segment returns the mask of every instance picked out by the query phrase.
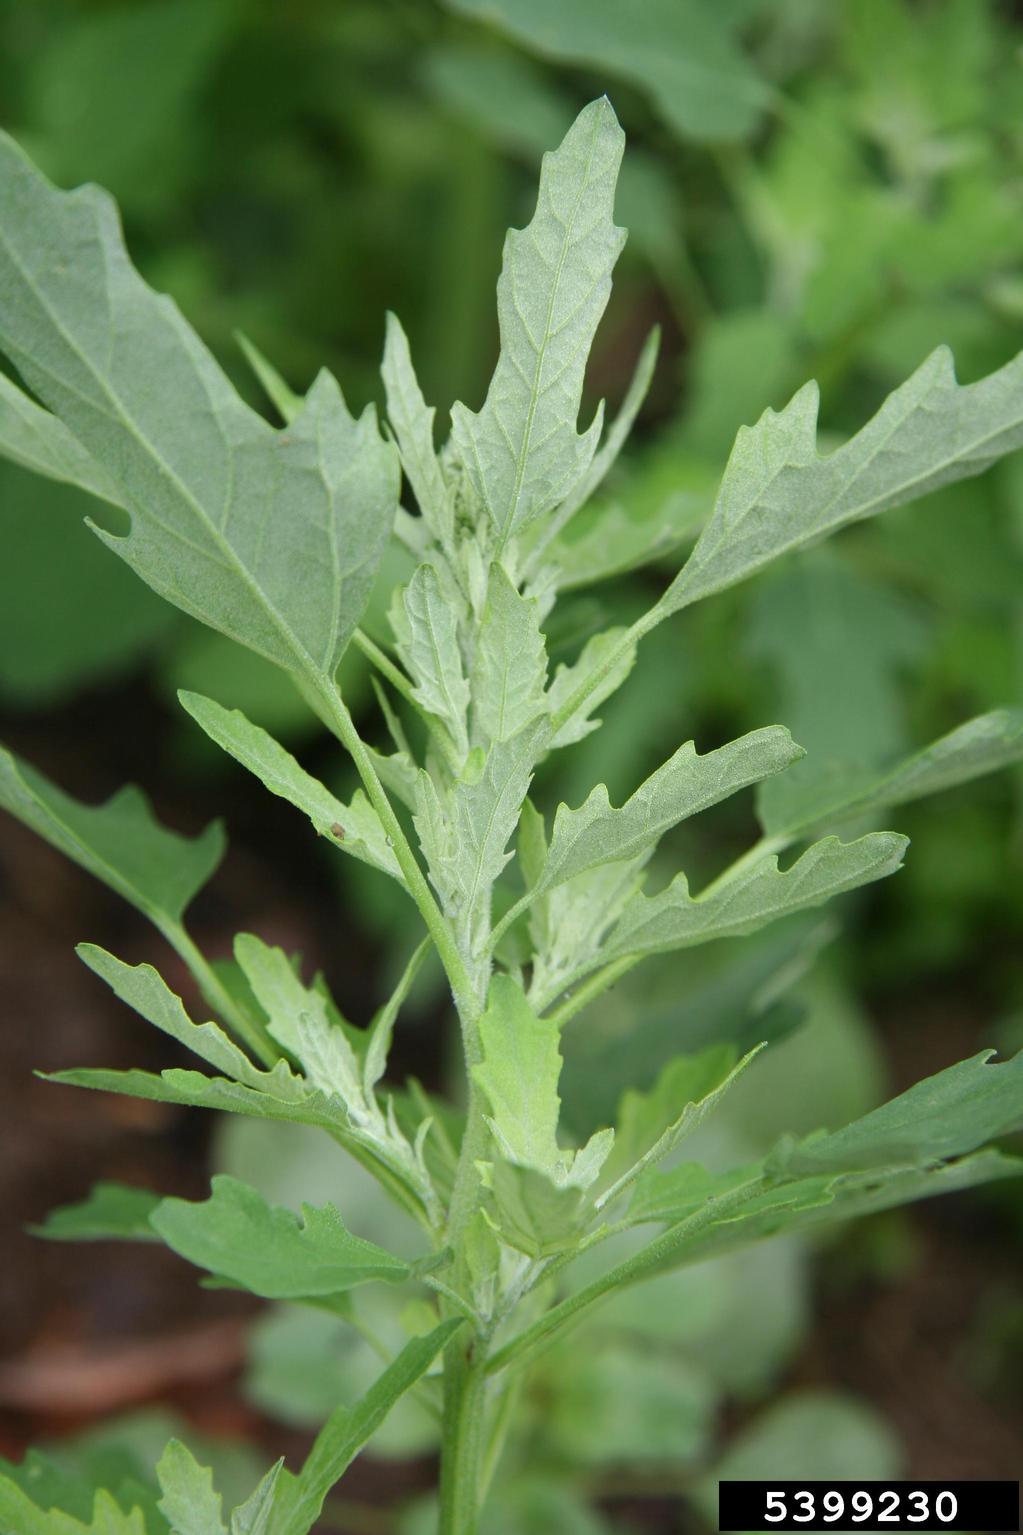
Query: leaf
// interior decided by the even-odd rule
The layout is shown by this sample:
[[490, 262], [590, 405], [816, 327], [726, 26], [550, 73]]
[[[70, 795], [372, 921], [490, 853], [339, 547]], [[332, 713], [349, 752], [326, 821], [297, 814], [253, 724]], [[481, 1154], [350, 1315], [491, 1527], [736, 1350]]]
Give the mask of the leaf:
[[326, 998], [314, 987], [307, 987], [302, 981], [292, 960], [278, 947], [270, 946], [254, 935], [242, 933], [235, 936], [234, 955], [252, 992], [267, 1018], [269, 1033], [290, 1053], [297, 1056], [300, 1051], [299, 1021], [304, 1013], [328, 1024]]
[[459, 642], [458, 608], [449, 591], [445, 590], [433, 564], [421, 564], [402, 594], [394, 625], [400, 653], [410, 675], [415, 682], [414, 696], [420, 707], [442, 722], [462, 760], [468, 752], [467, 719], [469, 704], [469, 685], [464, 673]]
[[791, 1394], [762, 1412], [737, 1435], [719, 1461], [697, 1487], [699, 1503], [709, 1521], [716, 1525], [718, 1482], [722, 1479], [745, 1481], [763, 1478], [773, 1481], [811, 1477], [835, 1481], [865, 1479], [886, 1482], [900, 1473], [902, 1456], [896, 1436], [882, 1416], [859, 1401], [840, 1394], [818, 1390]]
[[197, 1204], [174, 1198], [164, 1199], [150, 1217], [154, 1231], [180, 1256], [261, 1296], [274, 1299], [297, 1299], [338, 1294], [369, 1281], [397, 1282], [409, 1277], [409, 1265], [385, 1250], [350, 1234], [333, 1204], [318, 1208], [303, 1204], [301, 1220], [283, 1207], [269, 1205], [255, 1189], [225, 1174], [213, 1177], [211, 1199]]
[[277, 1498], [277, 1484], [285, 1465], [282, 1458], [275, 1463], [261, 1480], [248, 1499], [233, 1510], [231, 1517], [231, 1535], [270, 1535]]
[[483, 1061], [472, 1068], [472, 1076], [489, 1104], [491, 1115], [490, 1124], [505, 1156], [522, 1165], [549, 1171], [559, 1170], [566, 1164], [556, 1139], [560, 1105], [557, 1088], [562, 1066], [557, 1025], [535, 1015], [519, 985], [508, 976], [496, 974], [491, 981], [487, 1008], [478, 1025]]
[[879, 831], [847, 844], [832, 836], [814, 844], [788, 869], [781, 872], [775, 856], [765, 856], [697, 898], [690, 897], [685, 874], [678, 874], [664, 893], [650, 898], [638, 893], [632, 898], [601, 956], [605, 960], [629, 954], [652, 953], [709, 941], [714, 938], [749, 933], [787, 914], [821, 904], [835, 895], [890, 874], [900, 867], [908, 839], [893, 833]]
[[591, 687], [584, 707], [575, 711], [556, 733], [551, 743], [552, 749], [562, 748], [577, 742], [599, 727], [600, 721], [592, 718], [593, 712], [626, 680], [636, 660], [636, 646], [632, 645], [619, 655], [620, 642], [626, 631], [620, 627], [612, 627], [590, 638], [574, 665], [558, 665], [548, 690], [548, 711], [554, 716], [584, 683], [591, 682]]
[[187, 906], [219, 865], [225, 847], [221, 824], [213, 822], [199, 837], [190, 840], [158, 824], [143, 793], [133, 786], [122, 789], [102, 805], [89, 806], [78, 803], [13, 754], [0, 747], [0, 805], [52, 845], [146, 914], [159, 928], [178, 925]]
[[322, 1508], [324, 1499], [397, 1401], [415, 1386], [463, 1324], [461, 1318], [443, 1322], [426, 1336], [413, 1338], [354, 1407], [337, 1407], [320, 1433], [301, 1471], [295, 1476], [284, 1470], [280, 1478], [275, 1514], [269, 1535], [308, 1535]]
[[782, 1172], [786, 1176], [866, 1169], [895, 1164], [920, 1164], [962, 1155], [1023, 1125], [1023, 1052], [1002, 1064], [989, 1064], [995, 1051], [986, 1050], [914, 1085], [910, 1089], [841, 1130], [813, 1135], [796, 1143], [783, 1143], [768, 1162], [769, 1172]]
[[290, 753], [266, 731], [250, 722], [240, 710], [227, 710], [213, 700], [182, 690], [178, 695], [181, 704], [215, 743], [255, 775], [270, 791], [305, 812], [318, 833], [343, 850], [403, 882], [403, 878], [378, 816], [359, 789], [348, 806], [337, 800], [323, 784], [305, 771]]
[[123, 504], [115, 484], [58, 418], [39, 406], [4, 374], [0, 372], [0, 455], [25, 468], [50, 479], [72, 485], [116, 506]]
[[554, 8], [539, 0], [447, 0], [450, 7], [464, 15], [488, 21], [545, 57], [622, 76], [650, 96], [661, 118], [681, 137], [705, 141], [742, 139], [754, 131], [769, 95], [734, 42], [735, 25], [727, 7], [709, 8], [699, 0], [563, 0]]
[[617, 1196], [623, 1187], [646, 1168], [674, 1150], [683, 1138], [695, 1131], [739, 1075], [759, 1051], [759, 1046], [737, 1062], [735, 1046], [728, 1044], [712, 1046], [698, 1054], [678, 1056], [665, 1067], [648, 1093], [630, 1087], [622, 1094], [616, 1119], [614, 1149], [603, 1171], [610, 1190], [601, 1198], [604, 1205]]
[[406, 1000], [414, 980], [423, 961], [430, 949], [432, 941], [427, 937], [414, 951], [387, 1003], [377, 1012], [370, 1026], [363, 1064], [363, 1083], [366, 1093], [370, 1093], [384, 1074], [390, 1050], [395, 1023], [400, 1009]]
[[[545, 718], [527, 726], [509, 741], [495, 743], [488, 752], [481, 775], [475, 782], [456, 781], [449, 795], [449, 808], [442, 805], [431, 777], [424, 772], [420, 774], [418, 805], [415, 822], [436, 889], [453, 915], [476, 912], [479, 895], [494, 883], [511, 856], [504, 851], [517, 825], [520, 809], [529, 788], [533, 769], [547, 742], [548, 728]], [[481, 941], [484, 933], [474, 935]]]
[[784, 727], [768, 727], [749, 734], [714, 751], [699, 756], [692, 740], [681, 747], [618, 809], [611, 807], [606, 785], [597, 785], [580, 808], [573, 810], [562, 804], [557, 808], [549, 852], [537, 888], [545, 891], [587, 870], [612, 862], [630, 860], [652, 850], [666, 830], [739, 790], [783, 770], [803, 754]]
[[112, 202], [94, 187], [66, 194], [50, 187], [7, 136], [0, 138], [0, 343], [29, 385], [110, 475], [130, 508], [132, 530], [125, 539], [95, 531], [167, 600], [289, 670], [323, 679], [332, 675], [364, 607], [394, 521], [398, 494], [398, 455], [381, 437], [371, 410], [353, 420], [332, 377], [321, 372], [293, 424], [277, 433], [243, 402], [172, 303], [149, 290], [128, 262]]
[[486, 601], [479, 629], [473, 672], [471, 693], [474, 713], [474, 739], [489, 743], [509, 740], [547, 708], [544, 695], [547, 669], [545, 642], [541, 632], [537, 601], [520, 595], [499, 561], [490, 566]]
[[381, 372], [386, 394], [388, 419], [397, 440], [402, 466], [425, 522], [437, 540], [447, 546], [454, 536], [454, 513], [453, 498], [446, 484], [435, 449], [433, 431], [435, 410], [426, 406], [413, 366], [407, 337], [397, 317], [388, 312], [384, 355]]
[[43, 1512], [11, 1478], [0, 1474], [0, 1529], [19, 1535], [147, 1535], [144, 1515], [139, 1507], [126, 1514], [117, 1504], [108, 1492], [101, 1490], [96, 1493], [92, 1520], [87, 1524], [54, 1507]]
[[544, 156], [536, 214], [526, 230], [508, 232], [498, 292], [501, 351], [485, 404], [478, 414], [457, 403], [452, 410], [452, 439], [478, 498], [503, 540], [553, 510], [571, 494], [593, 459], [601, 426], [601, 412], [581, 437], [577, 430], [585, 367], [592, 340], [610, 293], [611, 273], [625, 238], [612, 222], [614, 191], [625, 139], [606, 97], [584, 108], [558, 150]]
[[302, 1093], [302, 1084], [291, 1075], [282, 1061], [271, 1074], [256, 1067], [214, 1021], [197, 1025], [189, 1017], [179, 997], [173, 993], [156, 970], [148, 964], [130, 966], [96, 945], [80, 943], [75, 950], [85, 964], [105, 981], [118, 997], [156, 1027], [185, 1046], [213, 1067], [246, 1086], [258, 1091], [269, 1085], [279, 1097], [294, 1097]]
[[285, 424], [290, 424], [300, 412], [303, 404], [303, 397], [292, 390], [269, 361], [244, 334], [237, 332], [236, 339], [245, 358], [267, 396]]
[[887, 401], [867, 425], [839, 449], [821, 457], [816, 442], [819, 393], [816, 384], [806, 384], [779, 414], [767, 409], [756, 426], [739, 430], [711, 517], [690, 558], [657, 606], [663, 617], [745, 578], [778, 556], [845, 525], [922, 496], [957, 479], [975, 475], [1023, 443], [1023, 354], [974, 385], [957, 385], [951, 352], [939, 347]]
[[972, 719], [867, 783], [861, 783], [848, 797], [829, 800], [825, 794], [805, 806], [803, 814], [763, 818], [764, 831], [773, 838], [794, 839], [818, 827], [839, 824], [946, 790], [1012, 764], [1023, 758], [1023, 709], [1001, 709]]
[[212, 1472], [199, 1464], [180, 1440], [170, 1440], [155, 1470], [164, 1494], [158, 1505], [167, 1518], [173, 1535], [227, 1535], [221, 1516], [221, 1496], [214, 1491]]
[[136, 1240], [156, 1240], [149, 1218], [162, 1197], [149, 1190], [107, 1181], [96, 1183], [85, 1200], [49, 1211], [42, 1225], [32, 1228], [35, 1235], [53, 1240], [70, 1241], [111, 1239]]

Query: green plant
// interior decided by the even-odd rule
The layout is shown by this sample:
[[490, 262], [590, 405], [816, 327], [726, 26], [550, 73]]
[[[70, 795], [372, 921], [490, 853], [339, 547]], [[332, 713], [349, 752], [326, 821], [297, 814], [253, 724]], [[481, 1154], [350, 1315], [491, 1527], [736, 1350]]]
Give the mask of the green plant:
[[[986, 1052], [948, 1069], [841, 1129], [785, 1139], [761, 1162], [717, 1172], [674, 1155], [758, 1054], [720, 1045], [671, 1061], [649, 1093], [624, 1082], [617, 1122], [574, 1149], [559, 1138], [560, 1029], [644, 957], [744, 934], [896, 871], [907, 839], [886, 830], [839, 838], [886, 810], [1002, 766], [1023, 756], [1023, 714], [1005, 709], [978, 718], [883, 772], [800, 780], [800, 749], [782, 726], [768, 726], [700, 755], [688, 741], [617, 809], [603, 785], [549, 819], [528, 796], [536, 767], [598, 728], [593, 712], [627, 681], [642, 639], [666, 619], [828, 533], [984, 468], [1023, 442], [1023, 357], [968, 388], [957, 385], [948, 351], [935, 352], [844, 447], [818, 455], [815, 385], [738, 435], [708, 521], [683, 567], [641, 618], [591, 637], [576, 660], [548, 674], [543, 626], [572, 570], [548, 552], [603, 479], [625, 441], [653, 372], [657, 339], [648, 342], [618, 418], [577, 431], [586, 362], [624, 237], [611, 218], [623, 136], [606, 99], [585, 109], [544, 166], [534, 221], [508, 237], [498, 295], [502, 350], [484, 407], [453, 406], [451, 442], [439, 453], [400, 324], [389, 318], [383, 366], [390, 434], [381, 433], [371, 408], [355, 420], [329, 373], [299, 400], [258, 357], [259, 371], [286, 425], [277, 431], [244, 405], [175, 307], [146, 288], [127, 260], [112, 204], [97, 190], [54, 191], [9, 139], [0, 140], [0, 345], [35, 400], [8, 378], [0, 385], [7, 451], [49, 477], [73, 481], [129, 515], [129, 533], [97, 535], [163, 597], [284, 669], [354, 762], [362, 787], [344, 804], [259, 726], [204, 696], [182, 694], [182, 706], [216, 743], [307, 816], [320, 836], [408, 893], [427, 934], [368, 1030], [355, 1029], [290, 956], [242, 933], [230, 962], [210, 962], [187, 934], [183, 913], [223, 852], [218, 828], [190, 841], [161, 827], [135, 789], [97, 808], [77, 804], [7, 752], [0, 760], [0, 798], [11, 812], [142, 909], [183, 958], [218, 1021], [196, 1025], [157, 973], [83, 944], [80, 956], [126, 1002], [214, 1070], [61, 1071], [57, 1082], [317, 1127], [360, 1163], [422, 1230], [421, 1256], [408, 1260], [351, 1233], [333, 1203], [295, 1217], [232, 1176], [216, 1178], [209, 1200], [193, 1203], [108, 1184], [46, 1222], [49, 1237], [160, 1240], [221, 1283], [326, 1309], [361, 1327], [356, 1291], [369, 1283], [416, 1287], [409, 1341], [356, 1408], [336, 1409], [297, 1475], [277, 1464], [230, 1518], [232, 1535], [306, 1535], [327, 1493], [397, 1399], [414, 1389], [443, 1419], [439, 1530], [470, 1535], [515, 1414], [517, 1384], [537, 1354], [606, 1298], [640, 1282], [758, 1239], [1011, 1175], [1023, 1164], [988, 1144], [1023, 1119], [1023, 1056], [995, 1066]], [[139, 1501], [133, 1487], [100, 1490], [91, 1526], [70, 1514], [45, 1476], [13, 1467], [0, 1485], [0, 1526], [21, 1535], [222, 1534], [222, 1513], [209, 1474], [175, 1441], [158, 1468], [163, 1497]], [[382, 1090], [396, 1017], [429, 947], [445, 967], [467, 1068], [461, 1109], [432, 1100], [416, 1082]], [[654, 895], [642, 888], [651, 854], [679, 822], [756, 784], [763, 838], [694, 897], [683, 873]], [[388, 748], [364, 741], [335, 682], [338, 664], [351, 643], [375, 666]], [[392, 539], [406, 566], [389, 608], [393, 647], [385, 649], [357, 627]], [[652, 1225], [658, 1234], [573, 1288], [572, 1262], [613, 1238]], [[398, 504], [402, 474], [416, 499], [417, 517]], [[641, 540], [626, 565], [650, 558]]]

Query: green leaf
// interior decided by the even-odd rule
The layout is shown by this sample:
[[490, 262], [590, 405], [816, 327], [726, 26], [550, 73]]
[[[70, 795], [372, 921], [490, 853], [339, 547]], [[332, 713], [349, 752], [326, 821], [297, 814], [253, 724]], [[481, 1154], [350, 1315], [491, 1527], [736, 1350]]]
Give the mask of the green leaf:
[[558, 665], [548, 689], [548, 710], [554, 716], [583, 684], [594, 679], [585, 706], [574, 713], [557, 732], [551, 744], [552, 749], [561, 748], [577, 742], [599, 727], [600, 721], [593, 718], [593, 713], [627, 678], [636, 660], [636, 648], [633, 644], [618, 655], [619, 644], [626, 631], [620, 627], [613, 627], [591, 638], [576, 661], [570, 666]]
[[87, 1524], [55, 1507], [44, 1511], [10, 1478], [0, 1474], [0, 1529], [13, 1535], [147, 1535], [145, 1520], [141, 1508], [134, 1508], [129, 1514], [123, 1511], [108, 1492], [101, 1490], [96, 1493], [92, 1520]]
[[490, 567], [486, 601], [480, 625], [472, 677], [472, 697], [474, 716], [474, 739], [482, 743], [508, 741], [546, 709], [545, 690], [547, 665], [545, 643], [540, 627], [537, 601], [520, 595], [501, 564], [497, 560]]
[[1005, 1063], [989, 1064], [995, 1051], [986, 1050], [914, 1085], [907, 1091], [843, 1129], [829, 1133], [821, 1132], [796, 1143], [783, 1143], [768, 1162], [768, 1170], [789, 1176], [873, 1168], [893, 1164], [918, 1164], [959, 1156], [1023, 1125], [1023, 1051]]
[[450, 589], [450, 581], [442, 583], [436, 567], [423, 563], [417, 569], [401, 596], [393, 621], [400, 654], [409, 673], [415, 683], [414, 696], [419, 705], [443, 724], [462, 761], [468, 752], [467, 719], [469, 704], [469, 685], [464, 673], [459, 641], [459, 601]]
[[159, 926], [178, 925], [187, 906], [217, 868], [224, 851], [224, 837], [219, 823], [212, 823], [199, 837], [190, 840], [159, 825], [142, 791], [132, 786], [121, 790], [100, 806], [87, 806], [77, 802], [7, 750], [0, 748], [0, 805], [51, 844], [138, 908]]
[[212, 1472], [199, 1464], [180, 1440], [170, 1440], [155, 1470], [163, 1493], [159, 1506], [167, 1518], [173, 1535], [227, 1535], [221, 1516], [222, 1497], [214, 1490]]
[[692, 740], [681, 747], [618, 809], [611, 807], [606, 786], [597, 785], [580, 808], [573, 810], [562, 804], [557, 809], [548, 856], [537, 889], [545, 891], [587, 870], [609, 863], [630, 860], [652, 851], [663, 834], [673, 826], [747, 786], [783, 770], [803, 754], [784, 727], [768, 727], [749, 734], [714, 751], [699, 756]]
[[354, 1408], [338, 1407], [320, 1433], [302, 1469], [296, 1477], [285, 1471], [281, 1475], [270, 1535], [307, 1535], [320, 1513], [325, 1497], [398, 1400], [414, 1387], [463, 1324], [459, 1318], [443, 1322], [426, 1336], [413, 1338]]
[[301, 411], [304, 398], [292, 390], [278, 372], [268, 360], [245, 335], [239, 332], [236, 337], [243, 354], [265, 393], [285, 424], [290, 424]]
[[522, 1165], [552, 1172], [565, 1166], [556, 1138], [560, 1104], [557, 1088], [562, 1066], [557, 1025], [535, 1015], [519, 985], [509, 976], [498, 974], [491, 981], [487, 1008], [478, 1025], [484, 1062], [472, 1068], [473, 1077], [490, 1106], [491, 1127], [505, 1156]]
[[248, 1499], [233, 1510], [231, 1517], [231, 1535], [270, 1535], [277, 1498], [277, 1485], [284, 1467], [283, 1458], [276, 1462], [261, 1480]]
[[179, 997], [171, 991], [157, 971], [148, 964], [130, 966], [94, 944], [79, 944], [76, 951], [85, 964], [105, 981], [118, 997], [156, 1027], [185, 1046], [213, 1067], [246, 1086], [258, 1091], [268, 1088], [281, 1098], [302, 1096], [303, 1084], [291, 1074], [283, 1061], [271, 1073], [258, 1069], [215, 1022], [196, 1025], [189, 1017]]
[[0, 372], [0, 455], [25, 468], [51, 479], [78, 487], [116, 506], [124, 505], [115, 484], [59, 419], [35, 403], [4, 374]]
[[628, 1088], [622, 1095], [616, 1120], [614, 1149], [603, 1171], [609, 1189], [600, 1201], [605, 1205], [649, 1166], [674, 1150], [684, 1138], [695, 1131], [744, 1069], [759, 1052], [759, 1046], [737, 1062], [734, 1045], [714, 1045], [699, 1054], [678, 1056], [665, 1067], [649, 1092]]
[[149, 290], [129, 263], [111, 200], [94, 187], [63, 194], [51, 187], [7, 136], [0, 138], [0, 343], [30, 386], [110, 475], [130, 508], [133, 528], [126, 538], [97, 534], [166, 599], [291, 671], [330, 678], [362, 612], [394, 521], [399, 487], [398, 454], [381, 438], [371, 409], [353, 420], [332, 377], [321, 372], [294, 423], [277, 433], [243, 402], [172, 303]]
[[794, 839], [822, 826], [835, 825], [947, 790], [1023, 759], [1023, 709], [1003, 709], [974, 718], [903, 761], [895, 767], [858, 786], [848, 797], [830, 798], [822, 793], [804, 807], [804, 814], [762, 815], [765, 832], [773, 838]]
[[225, 1174], [213, 1177], [211, 1199], [197, 1204], [174, 1198], [164, 1199], [150, 1217], [154, 1231], [179, 1255], [219, 1277], [228, 1279], [261, 1296], [280, 1300], [334, 1295], [373, 1280], [397, 1282], [409, 1277], [409, 1265], [383, 1249], [350, 1234], [333, 1204], [319, 1208], [303, 1205], [301, 1220], [284, 1207], [269, 1205], [255, 1189]]
[[413, 366], [407, 337], [397, 317], [389, 312], [387, 318], [385, 348], [381, 372], [387, 399], [387, 416], [398, 443], [402, 466], [425, 522], [436, 539], [447, 547], [454, 535], [454, 513], [453, 498], [445, 481], [435, 449], [433, 430], [435, 410], [426, 406]]
[[184, 690], [177, 695], [184, 708], [216, 744], [255, 775], [272, 792], [306, 813], [318, 833], [359, 859], [403, 882], [401, 872], [377, 815], [359, 789], [348, 806], [337, 800], [321, 782], [310, 775], [268, 732], [250, 722], [240, 710], [227, 710], [212, 700]]
[[576, 434], [586, 360], [610, 291], [612, 270], [625, 238], [612, 221], [614, 191], [625, 139], [606, 98], [586, 106], [556, 152], [544, 156], [536, 214], [526, 230], [508, 232], [498, 294], [501, 352], [484, 407], [476, 414], [457, 403], [452, 409], [452, 439], [480, 501], [503, 540], [550, 512], [571, 495], [593, 459], [601, 427], [602, 412], [582, 436]]
[[891, 874], [900, 867], [908, 839], [893, 833], [879, 831], [847, 844], [832, 836], [814, 844], [786, 871], [779, 870], [776, 856], [766, 856], [723, 879], [697, 899], [690, 896], [686, 876], [679, 873], [663, 893], [650, 898], [639, 893], [632, 898], [601, 956], [606, 960], [630, 954], [653, 953], [710, 941], [715, 938], [749, 933], [787, 914], [822, 904], [835, 895]]
[[661, 117], [680, 137], [706, 141], [742, 139], [753, 131], [767, 102], [767, 88], [761, 84], [734, 41], [735, 24], [727, 7], [709, 8], [699, 0], [560, 0], [555, 8], [540, 0], [447, 0], [461, 14], [488, 21], [544, 57], [621, 76], [650, 96]]
[[394, 1028], [398, 1014], [407, 997], [420, 967], [431, 947], [431, 940], [427, 937], [414, 951], [387, 1003], [375, 1015], [370, 1026], [363, 1064], [363, 1082], [366, 1093], [370, 1093], [384, 1074], [390, 1050]]
[[96, 1183], [85, 1200], [49, 1211], [42, 1226], [33, 1228], [33, 1234], [53, 1240], [69, 1241], [114, 1239], [131, 1240], [155, 1240], [155, 1235], [149, 1218], [162, 1197], [148, 1190], [108, 1181]]
[[952, 481], [977, 474], [1023, 443], [1023, 354], [974, 385], [957, 385], [951, 352], [940, 347], [891, 395], [870, 422], [843, 446], [825, 457], [817, 451], [818, 388], [813, 382], [804, 386], [781, 412], [766, 411], [756, 426], [739, 430], [711, 517], [690, 558], [657, 606], [663, 617], [745, 578], [782, 554], [845, 525], [922, 496]]

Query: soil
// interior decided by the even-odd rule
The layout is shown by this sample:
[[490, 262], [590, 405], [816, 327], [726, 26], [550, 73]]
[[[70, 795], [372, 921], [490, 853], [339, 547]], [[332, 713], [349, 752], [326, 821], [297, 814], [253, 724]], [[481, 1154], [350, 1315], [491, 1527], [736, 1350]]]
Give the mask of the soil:
[[[230, 1292], [201, 1289], [191, 1268], [157, 1245], [65, 1245], [38, 1241], [24, 1229], [54, 1207], [80, 1198], [97, 1179], [113, 1179], [195, 1198], [207, 1188], [210, 1118], [202, 1113], [46, 1084], [32, 1073], [80, 1064], [158, 1069], [174, 1062], [174, 1046], [136, 1021], [75, 958], [72, 944], [85, 937], [130, 960], [158, 962], [171, 985], [190, 998], [190, 980], [159, 939], [123, 903], [5, 816], [0, 819], [0, 1252], [0, 1453], [18, 1459], [30, 1443], [92, 1424], [110, 1413], [157, 1402], [180, 1411], [203, 1433], [244, 1436], [271, 1456], [301, 1452], [305, 1440], [254, 1413], [239, 1392], [247, 1325], [260, 1304]], [[923, 1477], [1014, 1477], [1023, 1461], [1019, 1215], [992, 1197], [958, 1196], [901, 1215], [894, 1263], [860, 1236], [828, 1250], [818, 1262], [816, 1322], [783, 1385], [843, 1388], [873, 1403], [895, 1426], [906, 1449], [907, 1475]], [[293, 813], [241, 776], [181, 778], [169, 769], [178, 751], [169, 718], [140, 686], [92, 695], [37, 722], [22, 717], [6, 723], [2, 738], [73, 793], [99, 800], [129, 778], [145, 783], [165, 821], [194, 832], [228, 803], [232, 849], [211, 894], [202, 895], [191, 913], [194, 936], [209, 953], [222, 955], [239, 926], [304, 951], [310, 963], [323, 963], [341, 1002], [356, 1017], [365, 1017], [373, 995], [376, 959], [372, 938], [348, 921], [348, 949], [338, 956], [327, 917], [329, 888], [306, 843], [293, 837]], [[962, 991], [920, 989], [899, 998], [900, 1028], [889, 1031], [892, 1076], [899, 1086], [976, 1048], [967, 981]], [[330, 1526], [340, 1530], [387, 1529], [380, 1512], [432, 1479], [429, 1464], [384, 1468], [362, 1459], [345, 1481], [346, 1501], [363, 1508]], [[608, 1505], [617, 1525], [664, 1533], [681, 1529], [678, 1503], [645, 1497]], [[420, 1058], [404, 1064], [426, 1075], [440, 1064]]]

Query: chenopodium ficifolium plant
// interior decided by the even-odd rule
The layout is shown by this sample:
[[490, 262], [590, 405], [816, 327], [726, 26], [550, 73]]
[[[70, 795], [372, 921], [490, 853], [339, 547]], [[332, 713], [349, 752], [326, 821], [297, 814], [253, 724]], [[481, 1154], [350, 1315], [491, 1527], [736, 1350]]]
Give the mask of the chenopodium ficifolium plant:
[[[832, 531], [982, 469], [1023, 442], [1023, 358], [969, 387], [958, 386], [948, 351], [936, 351], [842, 448], [818, 454], [815, 385], [739, 434], [701, 536], [663, 595], [636, 623], [592, 636], [572, 664], [548, 668], [544, 625], [569, 575], [558, 538], [615, 461], [643, 399], [656, 359], [652, 337], [616, 420], [578, 428], [586, 361], [625, 236], [612, 220], [623, 135], [606, 99], [589, 105], [543, 165], [533, 221], [508, 235], [498, 289], [500, 356], [482, 409], [453, 406], [450, 441], [439, 450], [402, 327], [389, 316], [382, 368], [389, 432], [370, 409], [355, 419], [326, 371], [298, 398], [251, 347], [248, 352], [285, 425], [276, 430], [245, 404], [172, 303], [150, 291], [129, 264], [112, 202], [96, 188], [55, 191], [8, 138], [0, 139], [0, 345], [26, 388], [0, 375], [0, 445], [23, 466], [82, 487], [128, 514], [129, 533], [96, 533], [166, 599], [284, 668], [353, 761], [362, 786], [346, 805], [244, 714], [194, 693], [180, 699], [195, 723], [338, 850], [401, 886], [421, 914], [425, 937], [368, 1029], [354, 1028], [294, 957], [242, 933], [230, 962], [210, 963], [187, 933], [183, 913], [222, 857], [219, 827], [190, 840], [160, 826], [137, 789], [84, 807], [5, 751], [0, 790], [6, 808], [144, 912], [191, 968], [213, 1019], [196, 1023], [157, 972], [83, 944], [80, 957], [130, 1006], [196, 1055], [204, 1069], [62, 1071], [61, 1083], [318, 1127], [362, 1164], [423, 1229], [421, 1257], [406, 1260], [348, 1231], [341, 1200], [294, 1215], [235, 1178], [215, 1177], [209, 1199], [193, 1203], [108, 1184], [47, 1221], [50, 1237], [160, 1240], [221, 1283], [337, 1311], [358, 1328], [357, 1286], [414, 1285], [434, 1311], [356, 1407], [337, 1408], [297, 1472], [278, 1464], [228, 1519], [232, 1535], [306, 1535], [343, 1470], [402, 1393], [426, 1393], [442, 1418], [439, 1528], [447, 1535], [474, 1531], [522, 1371], [549, 1340], [621, 1287], [774, 1234], [1004, 1177], [1023, 1165], [988, 1144], [1023, 1120], [1023, 1058], [992, 1065], [989, 1051], [948, 1069], [846, 1127], [783, 1142], [760, 1163], [714, 1174], [677, 1152], [751, 1060], [724, 1045], [673, 1061], [649, 1093], [624, 1083], [618, 1122], [577, 1147], [559, 1137], [560, 1028], [643, 957], [743, 934], [896, 871], [907, 840], [888, 830], [842, 839], [842, 827], [1023, 756], [1023, 710], [978, 717], [875, 779], [806, 798], [765, 797], [763, 839], [697, 894], [680, 872], [662, 890], [647, 889], [647, 866], [664, 833], [727, 796], [780, 775], [803, 754], [780, 724], [701, 752], [688, 740], [618, 807], [603, 785], [547, 816], [528, 796], [537, 764], [598, 728], [594, 712], [630, 675], [642, 637], [668, 617]], [[146, 1512], [100, 1489], [92, 1525], [39, 1503], [17, 1467], [0, 1483], [0, 1529], [24, 1535], [225, 1535], [225, 1517], [209, 1473], [173, 1442], [158, 1467], [161, 1496]], [[443, 963], [460, 1027], [466, 1073], [463, 1108], [437, 1105], [414, 1083], [382, 1089], [396, 1017], [427, 949]], [[347, 644], [360, 646], [377, 672], [383, 746], [363, 741], [334, 680]], [[408, 574], [391, 598], [389, 647], [358, 629], [387, 545], [398, 541]], [[631, 1254], [582, 1287], [572, 1284], [572, 1258], [633, 1227], [653, 1228]], [[398, 503], [403, 478], [418, 512]]]

